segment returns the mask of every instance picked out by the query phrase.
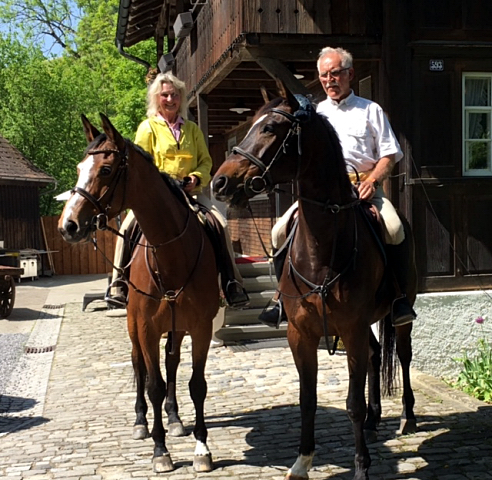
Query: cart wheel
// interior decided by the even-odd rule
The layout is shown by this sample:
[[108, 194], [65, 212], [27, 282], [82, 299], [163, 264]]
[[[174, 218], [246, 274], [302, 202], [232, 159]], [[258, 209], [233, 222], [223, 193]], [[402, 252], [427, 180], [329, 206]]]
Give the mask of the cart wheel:
[[0, 290], [0, 318], [4, 319], [8, 317], [11, 313], [13, 309], [15, 300], [15, 282], [13, 276], [6, 275], [5, 279]]

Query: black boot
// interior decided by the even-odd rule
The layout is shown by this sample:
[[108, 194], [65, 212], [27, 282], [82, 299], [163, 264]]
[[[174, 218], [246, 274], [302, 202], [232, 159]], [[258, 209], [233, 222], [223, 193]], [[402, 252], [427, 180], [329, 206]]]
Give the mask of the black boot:
[[387, 245], [386, 249], [389, 265], [392, 271], [400, 289], [400, 296], [393, 301], [392, 308], [392, 322], [395, 327], [404, 325], [410, 323], [417, 318], [417, 316], [406, 294], [407, 292], [410, 274], [411, 262], [411, 253], [408, 244], [409, 239], [405, 239], [400, 245]]
[[264, 310], [258, 317], [260, 322], [270, 327], [278, 329], [281, 322], [283, 321], [287, 321], [287, 317], [283, 308], [281, 300], [278, 300], [277, 304], [269, 310]]
[[[258, 316], [258, 320], [269, 327], [279, 328], [279, 324], [283, 321], [288, 321], [282, 305], [280, 297], [277, 303], [271, 310], [263, 310], [261, 314]], [[281, 250], [277, 251], [273, 258], [273, 264], [277, 281], [279, 282], [281, 277], [288, 250], [286, 247]]]
[[[107, 290], [104, 298], [109, 308], [116, 309], [126, 309], [127, 303], [128, 290], [128, 286], [126, 282], [120, 277], [118, 277], [112, 281]], [[111, 291], [113, 287], [116, 293], [112, 294]]]
[[230, 307], [235, 308], [241, 308], [247, 306], [249, 303], [249, 297], [245, 290], [237, 280], [233, 279], [228, 281], [224, 293], [227, 302]]

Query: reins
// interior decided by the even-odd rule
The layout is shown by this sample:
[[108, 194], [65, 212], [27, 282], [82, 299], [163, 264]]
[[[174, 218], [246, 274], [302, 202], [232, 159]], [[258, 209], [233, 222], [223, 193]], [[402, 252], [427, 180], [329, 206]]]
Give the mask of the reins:
[[[352, 209], [359, 206], [362, 201], [357, 197], [351, 202], [344, 204], [333, 203], [329, 198], [325, 203], [296, 194], [291, 194], [275, 187], [270, 171], [271, 167], [282, 155], [287, 153], [290, 140], [293, 136], [297, 136], [297, 154], [298, 158], [296, 180], [300, 175], [300, 159], [302, 155], [301, 128], [301, 123], [311, 121], [312, 107], [308, 100], [301, 96], [295, 95], [302, 108], [293, 114], [284, 111], [274, 107], [271, 112], [284, 116], [291, 122], [291, 126], [282, 143], [267, 165], [259, 158], [239, 147], [233, 147], [233, 153], [242, 155], [259, 168], [263, 173], [259, 176], [253, 177], [245, 182], [244, 189], [248, 198], [266, 191], [273, 191], [277, 193], [290, 195], [294, 198], [320, 207], [323, 213], [330, 213], [335, 214], [335, 230], [334, 241], [327, 273], [321, 285], [315, 284], [304, 277], [295, 267], [291, 255], [291, 251], [295, 235], [296, 224], [291, 233], [288, 247], [289, 271], [312, 290], [304, 294], [293, 296], [284, 293], [278, 290], [279, 297], [284, 296], [295, 299], [302, 299], [314, 294], [319, 294], [322, 305], [323, 328], [326, 346], [330, 355], [335, 354], [339, 337], [335, 336], [333, 347], [330, 351], [328, 340], [328, 326], [326, 305], [329, 288], [333, 286], [351, 267], [355, 268], [356, 257], [358, 252], [358, 238], [357, 217], [354, 209], [354, 246], [349, 260], [343, 270], [334, 275], [333, 268], [336, 256], [338, 233], [338, 213], [345, 210]], [[268, 258], [273, 258], [267, 251], [253, 216], [249, 201], [247, 207], [250, 213], [262, 247]]]
[[[176, 317], [175, 306], [178, 298], [189, 284], [197, 268], [203, 253], [205, 241], [203, 229], [200, 228], [200, 246], [193, 267], [190, 271], [183, 285], [179, 288], [174, 290], [166, 289], [158, 265], [157, 256], [159, 248], [170, 244], [182, 238], [186, 233], [190, 224], [191, 214], [191, 208], [189, 204], [185, 207], [187, 214], [184, 226], [180, 233], [174, 237], [158, 244], [150, 244], [146, 238], [145, 243], [128, 239], [117, 230], [108, 225], [108, 214], [111, 208], [111, 203], [117, 186], [124, 175], [123, 181], [124, 192], [120, 212], [125, 204], [126, 188], [126, 179], [128, 156], [128, 145], [126, 144], [124, 154], [116, 149], [101, 149], [87, 151], [90, 155], [115, 153], [120, 155], [120, 162], [116, 173], [105, 191], [98, 199], [84, 189], [75, 186], [71, 194], [78, 193], [92, 204], [99, 213], [93, 218], [94, 229], [92, 240], [95, 249], [100, 252], [109, 264], [120, 273], [123, 281], [133, 288], [134, 292], [158, 302], [167, 301], [171, 311], [172, 338], [175, 338], [176, 326]], [[115, 265], [98, 246], [95, 230], [108, 230], [113, 234], [122, 237], [125, 243], [131, 243], [133, 247], [138, 246], [145, 248], [145, 258], [148, 271], [153, 282], [159, 293], [159, 296], [153, 295], [137, 287], [125, 274], [125, 269], [130, 266], [136, 255], [131, 258], [129, 264], [122, 268]], [[100, 201], [111, 191], [107, 206], [103, 208]], [[170, 352], [172, 356], [175, 352], [174, 341], [172, 342]], [[180, 190], [184, 197], [188, 200], [184, 191]], [[156, 266], [152, 269], [151, 262]], [[148, 257], [151, 252], [152, 259]]]

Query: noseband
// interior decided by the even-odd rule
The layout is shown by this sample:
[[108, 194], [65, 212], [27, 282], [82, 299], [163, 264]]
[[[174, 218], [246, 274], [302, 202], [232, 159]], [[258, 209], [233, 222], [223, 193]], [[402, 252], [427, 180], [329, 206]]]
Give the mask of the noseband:
[[[111, 203], [117, 186], [124, 173], [126, 177], [128, 161], [128, 149], [126, 145], [125, 148], [124, 153], [117, 149], [102, 149], [90, 150], [86, 153], [89, 155], [106, 154], [118, 154], [120, 158], [117, 171], [104, 192], [98, 199], [86, 190], [77, 186], [76, 186], [71, 190], [71, 194], [78, 193], [92, 204], [98, 212], [94, 219], [94, 225], [97, 229], [104, 230], [107, 228], [108, 220], [108, 213], [111, 208]], [[101, 204], [102, 199], [107, 195], [110, 196], [105, 208]], [[121, 208], [124, 204], [125, 195], [123, 195]], [[126, 187], [126, 182], [123, 183]]]
[[291, 125], [287, 134], [279, 148], [267, 166], [260, 158], [259, 158], [237, 146], [232, 148], [232, 153], [242, 155], [259, 168], [263, 173], [259, 176], [252, 177], [246, 180], [244, 187], [245, 193], [249, 198], [266, 191], [272, 191], [275, 185], [271, 176], [270, 169], [273, 165], [282, 155], [287, 153], [291, 137], [297, 136], [298, 142], [298, 157], [300, 158], [302, 154], [301, 143], [301, 117], [276, 108], [273, 108], [270, 112], [279, 114], [291, 121]]

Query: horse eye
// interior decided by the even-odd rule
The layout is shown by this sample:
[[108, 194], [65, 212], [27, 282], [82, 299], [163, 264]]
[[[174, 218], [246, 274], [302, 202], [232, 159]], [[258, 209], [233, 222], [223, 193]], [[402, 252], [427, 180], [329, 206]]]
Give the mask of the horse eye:
[[107, 166], [102, 166], [100, 170], [100, 175], [103, 176], [108, 176], [110, 175], [112, 171], [111, 167]]
[[262, 129], [262, 133], [274, 133], [274, 129], [272, 125], [270, 124], [265, 124]]

